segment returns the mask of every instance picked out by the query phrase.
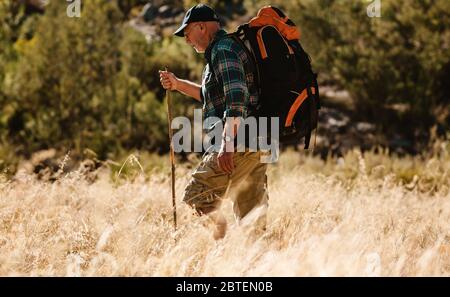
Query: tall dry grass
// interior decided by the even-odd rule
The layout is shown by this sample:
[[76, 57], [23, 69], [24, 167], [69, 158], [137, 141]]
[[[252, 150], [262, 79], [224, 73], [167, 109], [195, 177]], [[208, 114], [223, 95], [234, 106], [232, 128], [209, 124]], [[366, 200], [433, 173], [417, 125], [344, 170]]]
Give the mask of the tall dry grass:
[[[330, 157], [325, 161], [300, 153], [289, 152], [282, 154], [280, 162], [270, 167], [269, 176], [270, 203], [267, 228], [264, 234], [256, 236], [239, 226], [234, 226], [230, 204], [224, 204], [224, 211], [231, 226], [225, 238], [217, 242], [213, 240], [208, 219], [193, 217], [189, 208], [178, 202], [179, 229], [174, 233], [172, 223], [170, 181], [166, 173], [155, 173], [128, 181], [122, 179], [111, 183], [108, 172], [100, 172], [100, 178], [90, 185], [79, 171], [63, 176], [53, 183], [39, 181], [33, 176], [19, 173], [14, 180], [2, 179], [0, 183], [0, 275], [96, 276], [100, 275], [149, 276], [385, 276], [450, 275], [450, 183], [449, 179], [450, 157], [448, 143], [441, 143], [427, 156], [407, 157], [401, 158], [389, 156], [387, 152], [368, 152], [363, 154], [355, 150], [338, 159]], [[188, 178], [189, 168], [178, 166], [176, 192], [179, 201]]]

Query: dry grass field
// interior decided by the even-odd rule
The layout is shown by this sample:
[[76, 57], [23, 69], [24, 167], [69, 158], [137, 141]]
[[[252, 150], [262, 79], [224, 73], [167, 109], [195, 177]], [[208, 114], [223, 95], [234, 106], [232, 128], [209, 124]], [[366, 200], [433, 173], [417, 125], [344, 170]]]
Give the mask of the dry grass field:
[[193, 216], [189, 208], [180, 202], [190, 171], [185, 165], [177, 165], [178, 230], [174, 233], [172, 221], [170, 179], [166, 170], [111, 181], [110, 174], [105, 168], [98, 171], [99, 178], [93, 183], [86, 180], [79, 171], [62, 176], [54, 182], [44, 182], [31, 175], [20, 173], [13, 179], [0, 178], [0, 275], [5, 276], [401, 276], [450, 275], [450, 144], [440, 142], [426, 155], [411, 157], [395, 157], [384, 151], [360, 153], [357, 149], [340, 158], [329, 158], [325, 161], [301, 152], [284, 152], [279, 162], [270, 166], [269, 175], [270, 202], [266, 233], [257, 235], [252, 234], [244, 227], [234, 225], [230, 203], [225, 203], [223, 209], [229, 223], [229, 229], [225, 239], [214, 241], [208, 219]]

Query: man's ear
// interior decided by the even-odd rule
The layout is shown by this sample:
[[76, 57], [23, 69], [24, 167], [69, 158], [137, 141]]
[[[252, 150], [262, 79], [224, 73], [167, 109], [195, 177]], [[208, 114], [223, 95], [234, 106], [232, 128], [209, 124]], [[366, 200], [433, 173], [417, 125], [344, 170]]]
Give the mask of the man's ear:
[[203, 22], [202, 21], [199, 25], [201, 31], [204, 35], [206, 33], [206, 29], [207, 27], [205, 23]]

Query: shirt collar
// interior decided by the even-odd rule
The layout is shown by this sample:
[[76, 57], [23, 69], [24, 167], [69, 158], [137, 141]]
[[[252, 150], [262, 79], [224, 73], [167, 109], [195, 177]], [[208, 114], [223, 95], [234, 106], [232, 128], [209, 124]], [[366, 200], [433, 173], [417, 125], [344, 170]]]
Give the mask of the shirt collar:
[[223, 29], [219, 29], [216, 33], [213, 39], [208, 46], [205, 51], [205, 56], [208, 61], [208, 58], [206, 57], [210, 57], [212, 48], [213, 46], [216, 42], [218, 40], [227, 34], [227, 32]]

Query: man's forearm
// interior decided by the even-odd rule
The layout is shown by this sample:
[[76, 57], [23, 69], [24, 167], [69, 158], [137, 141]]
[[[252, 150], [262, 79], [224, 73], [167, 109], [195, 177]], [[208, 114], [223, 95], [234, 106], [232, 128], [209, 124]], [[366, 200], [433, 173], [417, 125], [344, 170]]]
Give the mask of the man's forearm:
[[200, 93], [201, 91], [201, 85], [195, 83], [190, 81], [186, 80], [179, 79], [177, 83], [177, 91], [178, 91], [188, 96], [192, 97], [198, 101], [201, 101]]

